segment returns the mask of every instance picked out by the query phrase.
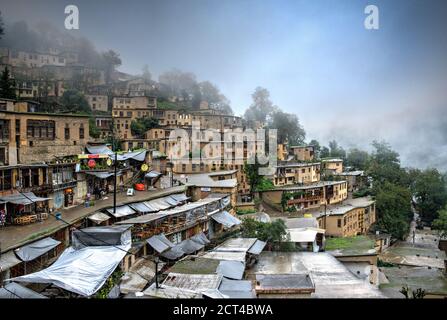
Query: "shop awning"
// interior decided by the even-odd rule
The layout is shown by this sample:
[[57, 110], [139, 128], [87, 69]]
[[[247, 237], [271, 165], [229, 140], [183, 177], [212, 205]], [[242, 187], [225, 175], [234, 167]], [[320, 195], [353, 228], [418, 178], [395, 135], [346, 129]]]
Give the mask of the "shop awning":
[[88, 219], [89, 219], [94, 222], [94, 223], [99, 224], [110, 219], [111, 218], [110, 216], [106, 214], [101, 212], [98, 212], [88, 217]]
[[131, 245], [131, 233], [130, 229], [131, 225], [113, 225], [111, 226], [103, 226], [83, 228], [82, 230], [74, 230], [72, 233], [72, 246], [76, 249], [80, 249], [84, 247], [103, 246], [116, 246]]
[[145, 204], [147, 203], [152, 207], [157, 209], [158, 210], [164, 210], [174, 206], [169, 203], [163, 198], [158, 198], [160, 199], [149, 200], [151, 201], [146, 201]]
[[181, 250], [182, 251], [187, 254], [191, 254], [204, 248], [204, 244], [201, 244], [196, 242], [191, 239], [186, 239], [178, 244], [176, 247], [180, 248]]
[[223, 225], [224, 227], [229, 228], [233, 227], [233, 226], [241, 224], [241, 221], [237, 218], [233, 216], [229, 213], [226, 211], [221, 211], [211, 215], [211, 217], [212, 219], [219, 223]]
[[157, 212], [158, 210], [154, 208], [149, 206], [143, 202], [138, 202], [140, 203], [135, 203], [129, 204], [130, 207], [136, 211], [140, 213], [144, 213]]
[[48, 298], [38, 293], [19, 284], [12, 282], [11, 282], [7, 284], [2, 288], [0, 288], [0, 299], [45, 299]]
[[123, 205], [123, 206], [116, 207], [116, 210], [114, 214], [114, 208], [109, 208], [105, 210], [116, 218], [122, 217], [134, 214], [136, 213], [134, 210], [127, 205]]
[[260, 254], [263, 250], [266, 245], [266, 242], [260, 240], [256, 240], [256, 241], [253, 245], [248, 251], [248, 253], [250, 253], [256, 255]]
[[151, 179], [149, 178], [155, 178], [163, 174], [160, 174], [162, 173], [152, 170], [145, 174], [145, 178]]
[[31, 261], [44, 254], [51, 250], [60, 244], [62, 242], [52, 239], [51, 236], [22, 247], [15, 250], [15, 254], [23, 261]]
[[0, 272], [7, 270], [22, 262], [16, 257], [16, 256], [13, 251], [9, 251], [5, 253], [3, 253], [1, 254], [0, 259]]
[[3, 196], [0, 197], [0, 201], [7, 202], [19, 205], [26, 205], [37, 202], [41, 202], [46, 201], [51, 199], [52, 198], [47, 198], [37, 197], [34, 193], [30, 192], [25, 192], [27, 193], [20, 193], [11, 195]]
[[114, 246], [94, 247], [87, 247], [77, 250], [72, 247], [66, 249], [58, 259], [49, 267], [40, 271], [30, 274], [11, 279], [13, 281], [33, 283], [50, 283], [56, 286], [83, 296], [90, 296], [96, 293], [110, 276], [124, 257], [131, 245], [118, 247]]
[[175, 246], [172, 242], [167, 239], [164, 234], [160, 234], [158, 235], [152, 236], [152, 237], [146, 240], [149, 245], [159, 253], [163, 253], [163, 252], [167, 251]]

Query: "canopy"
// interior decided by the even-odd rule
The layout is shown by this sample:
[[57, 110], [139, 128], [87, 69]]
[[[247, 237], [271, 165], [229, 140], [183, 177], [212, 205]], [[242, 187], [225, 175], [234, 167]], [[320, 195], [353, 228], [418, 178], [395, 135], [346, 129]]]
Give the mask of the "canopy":
[[210, 241], [202, 231], [200, 234], [195, 235], [192, 237], [190, 239], [197, 243], [205, 245], [209, 243], [210, 243]]
[[109, 217], [107, 214], [100, 212], [98, 212], [88, 217], [88, 219], [89, 219], [97, 224], [99, 224], [110, 219], [110, 215]]
[[148, 205], [143, 202], [138, 202], [140, 203], [135, 203], [129, 204], [130, 207], [136, 211], [140, 213], [144, 213], [157, 212], [158, 210]]
[[131, 215], [136, 213], [134, 210], [127, 205], [123, 205], [123, 206], [116, 207], [116, 209], [115, 213], [113, 212], [114, 210], [115, 209], [111, 208], [106, 209], [108, 213], [112, 214], [115, 218], [123, 217], [126, 216]]
[[152, 170], [145, 174], [145, 178], [151, 179], [149, 178], [155, 178], [163, 174], [160, 173], [160, 172]]
[[198, 243], [194, 241], [191, 239], [186, 239], [178, 244], [176, 247], [177, 247], [182, 251], [187, 254], [191, 254], [204, 248], [204, 244]]
[[147, 214], [143, 215], [133, 218], [118, 222], [115, 224], [145, 224], [153, 221], [158, 220], [166, 216], [166, 214], [162, 213], [150, 213], [152, 214]]
[[2, 288], [0, 288], [0, 299], [43, 299], [48, 298], [38, 293], [19, 284], [12, 282], [11, 282], [7, 284]]
[[223, 260], [225, 261], [220, 261], [216, 271], [219, 274], [223, 275], [223, 276], [231, 279], [240, 280], [244, 277], [243, 276], [245, 270], [245, 266], [244, 262], [232, 260], [234, 261], [228, 261]]
[[24, 246], [15, 250], [16, 255], [23, 261], [29, 261], [33, 260], [49, 251], [54, 248], [62, 242], [53, 239], [49, 237], [46, 238], [42, 239], [33, 243]]
[[32, 203], [46, 201], [51, 199], [52, 198], [47, 198], [37, 197], [34, 193], [30, 192], [25, 192], [27, 193], [20, 193], [11, 195], [3, 196], [0, 197], [0, 201], [5, 202], [7, 202], [20, 205], [27, 205]]
[[[112, 176], [114, 176], [114, 173], [112, 172], [85, 172], [86, 174], [95, 176], [96, 177], [100, 179], [106, 179]], [[119, 176], [122, 174], [118, 173], [117, 172], [117, 176]]]
[[13, 251], [9, 251], [5, 253], [3, 253], [1, 254], [0, 259], [0, 272], [7, 270], [16, 265], [22, 262], [15, 256], [15, 255]]
[[86, 147], [87, 151], [91, 154], [106, 154], [110, 155], [114, 154], [112, 150], [105, 145], [99, 145], [95, 146], [91, 145], [86, 145]]
[[124, 257], [131, 245], [118, 247], [113, 246], [95, 247], [86, 247], [76, 251], [73, 247], [68, 247], [56, 261], [56, 262], [49, 267], [40, 271], [30, 274], [11, 279], [13, 281], [33, 283], [50, 283], [61, 288], [78, 294], [84, 296], [90, 296], [96, 293], [110, 276]]
[[[125, 161], [131, 159], [138, 161], [144, 161], [146, 157], [146, 150], [142, 150], [142, 151], [129, 152], [117, 155], [117, 160], [120, 161]], [[111, 158], [114, 158], [114, 156], [111, 156]]]
[[170, 260], [174, 260], [178, 259], [184, 255], [185, 254], [179, 246], [176, 246], [160, 254], [163, 257]]
[[145, 241], [153, 248], [159, 253], [162, 253], [166, 251], [175, 246], [172, 242], [167, 239], [164, 234], [161, 234], [153, 236]]
[[72, 233], [72, 244], [75, 249], [80, 249], [84, 247], [93, 246], [112, 246], [127, 245], [131, 244], [131, 233], [130, 229], [131, 225], [112, 225], [114, 226], [92, 227], [86, 228], [79, 230], [74, 230]]
[[260, 254], [263, 250], [267, 243], [260, 240], [256, 240], [256, 241], [253, 245], [248, 251], [248, 253], [250, 253], [256, 255]]
[[144, 204], [148, 203], [151, 207], [156, 209], [159, 210], [164, 210], [169, 208], [173, 206], [173, 205], [169, 203], [164, 199], [167, 197], [163, 197], [163, 198], [156, 199], [144, 202], [146, 203]]
[[224, 227], [229, 228], [233, 227], [233, 226], [241, 224], [241, 221], [237, 218], [233, 216], [229, 213], [226, 211], [221, 211], [211, 215], [211, 218], [215, 220], [217, 222], [223, 225]]

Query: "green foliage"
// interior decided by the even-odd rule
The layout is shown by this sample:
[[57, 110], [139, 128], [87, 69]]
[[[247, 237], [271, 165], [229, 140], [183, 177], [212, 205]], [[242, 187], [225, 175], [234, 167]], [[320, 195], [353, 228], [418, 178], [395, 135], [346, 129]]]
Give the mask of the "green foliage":
[[277, 138], [279, 143], [285, 143], [287, 140], [289, 144], [294, 145], [299, 145], [304, 143], [305, 136], [305, 132], [303, 128], [300, 124], [297, 115], [293, 114], [286, 113], [280, 110], [275, 110], [272, 114], [268, 125], [270, 129], [277, 129]]
[[353, 193], [353, 198], [356, 198], [368, 196], [372, 194], [372, 190], [369, 188], [363, 188], [354, 192]]
[[249, 214], [256, 213], [256, 210], [254, 209], [239, 209], [235, 212], [239, 215]]
[[337, 158], [346, 159], [346, 151], [340, 146], [338, 144], [335, 140], [329, 142], [330, 156], [332, 158]]
[[408, 188], [403, 187], [389, 182], [385, 182], [376, 190], [375, 199], [376, 197], [377, 221], [378, 227], [382, 230], [390, 234], [395, 238], [403, 240], [408, 235], [410, 222], [412, 218], [411, 201], [411, 194]]
[[83, 93], [73, 89], [69, 89], [64, 92], [61, 98], [61, 103], [64, 107], [64, 111], [69, 113], [78, 114], [91, 114], [91, 110], [87, 101]]
[[256, 187], [256, 190], [259, 191], [263, 191], [270, 190], [274, 188], [274, 185], [271, 180], [270, 180], [266, 178], [261, 176], [261, 177]]
[[444, 208], [444, 209], [438, 211], [438, 218], [434, 220], [432, 225], [434, 229], [438, 230], [441, 238], [447, 238], [447, 204]]
[[[426, 295], [425, 290], [419, 288], [416, 290], [411, 291], [412, 293], [412, 298], [415, 299], [423, 299], [425, 296]], [[400, 292], [404, 295], [406, 299], [409, 299], [410, 297], [410, 290], [407, 284], [406, 286], [402, 287], [402, 289], [398, 292]]]
[[281, 196], [281, 205], [283, 210], [286, 211], [293, 211], [293, 207], [288, 207], [287, 203], [288, 201], [289, 200], [293, 198], [293, 199], [301, 197], [306, 192], [302, 191], [297, 191], [295, 192], [283, 192]]
[[94, 118], [89, 118], [89, 133], [90, 137], [95, 138], [99, 138], [100, 136], [100, 131], [98, 127], [96, 126], [96, 122]]
[[111, 290], [120, 280], [123, 275], [123, 273], [118, 267], [106, 281], [105, 283], [97, 293], [96, 292], [95, 298], [106, 299]]
[[14, 90], [15, 85], [15, 81], [11, 77], [9, 69], [6, 66], [0, 77], [0, 96], [1, 98], [10, 99], [16, 99], [15, 88]]
[[369, 159], [369, 155], [368, 152], [355, 148], [351, 149], [350, 149], [347, 155], [346, 160], [346, 166], [350, 166], [354, 168], [356, 170], [366, 170], [368, 166]]
[[446, 182], [441, 174], [435, 169], [428, 169], [415, 175], [415, 179], [412, 184], [411, 188], [416, 199], [416, 206], [422, 218], [420, 219], [431, 222], [436, 218], [437, 212], [443, 208], [447, 203], [447, 195]]
[[150, 117], [144, 117], [139, 119], [131, 121], [131, 131], [132, 135], [140, 137], [142, 137], [149, 129], [158, 127], [158, 119]]
[[270, 94], [268, 90], [261, 87], [257, 87], [252, 95], [252, 99], [253, 101], [249, 108], [245, 111], [244, 118], [248, 121], [258, 121], [261, 123], [266, 123], [267, 120], [274, 111], [275, 109], [271, 100], [270, 99]]
[[324, 145], [321, 149], [320, 153], [320, 157], [321, 159], [325, 158], [329, 158], [330, 156], [330, 152], [329, 148], [328, 148], [325, 146]]
[[286, 226], [284, 221], [280, 219], [267, 223], [260, 222], [255, 220], [251, 218], [248, 218], [243, 220], [242, 227], [242, 237], [256, 238], [269, 243], [279, 242], [283, 241], [287, 239], [287, 235]]

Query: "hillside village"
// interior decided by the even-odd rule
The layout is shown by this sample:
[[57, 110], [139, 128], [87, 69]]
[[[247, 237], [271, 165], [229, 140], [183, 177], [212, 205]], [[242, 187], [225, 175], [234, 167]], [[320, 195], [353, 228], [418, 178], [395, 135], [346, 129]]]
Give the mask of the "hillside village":
[[[110, 51], [104, 55], [106, 63], [91, 66], [80, 59], [80, 52], [49, 48], [45, 51], [30, 51], [9, 47], [0, 47], [0, 279], [0, 298], [52, 298], [56, 297], [145, 298], [278, 298], [401, 298], [410, 297], [447, 298], [446, 259], [447, 241], [439, 232], [447, 197], [445, 178], [437, 172], [401, 169], [397, 154], [384, 143], [375, 143], [375, 153], [371, 154], [357, 150], [346, 153], [335, 141], [328, 149], [314, 140], [306, 142], [303, 129], [295, 122], [296, 127], [279, 126], [276, 148], [276, 160], [270, 175], [259, 175], [261, 165], [247, 163], [256, 154], [265, 154], [267, 140], [228, 139], [228, 132], [274, 128], [279, 118], [267, 112], [259, 117], [255, 112], [259, 103], [269, 102], [269, 98], [260, 87], [255, 91], [253, 104], [245, 116], [233, 115], [229, 103], [214, 85], [194, 82], [192, 86], [181, 88], [179, 78], [189, 78], [181, 71], [171, 71], [169, 81], [153, 81], [149, 74], [131, 75], [115, 70], [121, 63], [118, 53]], [[423, 207], [434, 188], [444, 190], [435, 207]], [[188, 134], [187, 141], [174, 135], [179, 128]], [[429, 176], [435, 187], [427, 188], [421, 181]], [[182, 144], [189, 151], [179, 160]]]

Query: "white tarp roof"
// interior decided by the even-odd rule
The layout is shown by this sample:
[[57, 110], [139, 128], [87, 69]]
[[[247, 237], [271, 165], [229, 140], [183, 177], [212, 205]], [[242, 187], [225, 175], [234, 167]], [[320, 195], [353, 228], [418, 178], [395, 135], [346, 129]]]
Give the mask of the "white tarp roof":
[[145, 178], [155, 178], [161, 175], [163, 175], [159, 172], [154, 170], [153, 170], [149, 171], [149, 172], [145, 174]]
[[7, 202], [20, 205], [27, 205], [32, 203], [46, 201], [46, 200], [50, 200], [52, 198], [47, 198], [37, 197], [34, 193], [30, 192], [24, 192], [26, 193], [21, 193], [10, 195], [2, 196], [0, 197], [0, 201], [5, 202]]
[[48, 298], [32, 290], [13, 282], [9, 283], [8, 283], [2, 288], [0, 288], [0, 299], [44, 299]]
[[313, 242], [315, 241], [318, 231], [314, 229], [306, 228], [297, 228], [295, 229], [287, 229], [288, 232], [290, 236], [290, 242], [302, 243]]
[[114, 152], [105, 145], [95, 145], [97, 146], [90, 145], [86, 145], [86, 147], [87, 151], [91, 154], [109, 154], [110, 156]]
[[7, 270], [16, 265], [22, 262], [15, 256], [15, 255], [13, 251], [9, 251], [5, 253], [3, 253], [1, 254], [0, 259], [0, 270], [3, 271]]
[[99, 224], [110, 219], [110, 218], [111, 217], [106, 214], [101, 212], [97, 212], [87, 218], [89, 219], [97, 224]]
[[231, 214], [224, 210], [211, 215], [211, 218], [217, 222], [223, 225], [224, 227], [229, 228], [233, 227], [233, 226], [241, 224], [241, 221], [237, 218], [231, 215]]
[[26, 245], [15, 250], [15, 254], [23, 261], [29, 261], [33, 260], [42, 255], [46, 253], [60, 244], [61, 242], [53, 239], [49, 237], [42, 239], [33, 243]]
[[248, 280], [234, 280], [223, 278], [221, 283], [219, 287], [219, 291], [230, 298], [256, 298], [256, 295], [253, 289], [252, 281]]
[[[142, 151], [129, 152], [117, 155], [117, 160], [119, 161], [123, 161], [131, 159], [138, 161], [144, 161], [146, 156], [146, 150], [142, 150]], [[113, 156], [109, 156], [113, 159], [114, 159], [114, 154]]]
[[110, 208], [106, 209], [107, 211], [115, 217], [117, 218], [126, 216], [131, 215], [136, 213], [134, 210], [127, 205], [122, 205], [124, 206], [118, 206], [116, 207], [116, 211], [114, 214], [113, 209], [114, 208]]
[[90, 296], [94, 294], [98, 291], [113, 272], [124, 257], [130, 248], [130, 245], [118, 247], [114, 246], [92, 247], [86, 247], [76, 251], [73, 247], [67, 248], [56, 261], [49, 267], [40, 271], [30, 274], [11, 279], [12, 281], [35, 283], [50, 283], [56, 286], [83, 296]]

